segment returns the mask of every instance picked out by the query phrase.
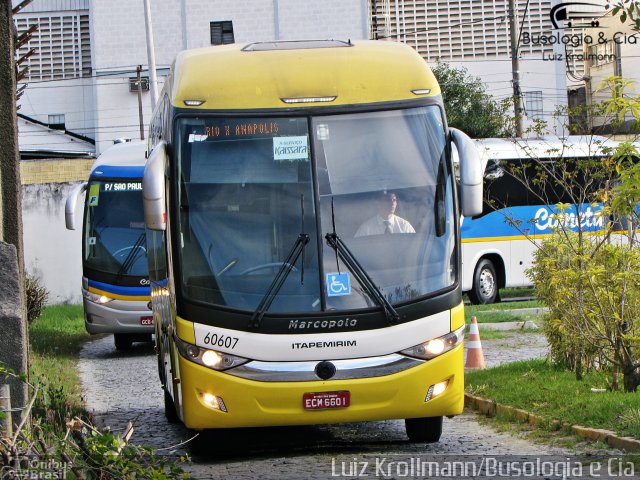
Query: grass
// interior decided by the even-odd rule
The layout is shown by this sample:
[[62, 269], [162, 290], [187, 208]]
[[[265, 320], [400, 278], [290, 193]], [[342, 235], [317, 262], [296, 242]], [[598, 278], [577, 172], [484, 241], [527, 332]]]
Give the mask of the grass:
[[481, 305], [465, 305], [465, 321], [469, 323], [472, 316], [476, 316], [478, 323], [488, 323], [511, 322], [531, 320], [536, 320], [541, 318], [541, 314], [520, 312], [514, 311], [519, 309], [538, 308], [544, 307], [544, 303], [539, 300], [529, 300], [525, 301]]
[[605, 374], [589, 372], [582, 381], [577, 381], [573, 373], [556, 367], [543, 360], [529, 360], [504, 365], [490, 369], [470, 372], [465, 375], [466, 387], [470, 393], [507, 405], [523, 409], [551, 420], [558, 420], [570, 425], [577, 424], [593, 428], [600, 428], [612, 430], [621, 435], [640, 439], [640, 398], [638, 394], [608, 391], [595, 393], [590, 390], [607, 388]]
[[29, 327], [30, 361], [30, 379], [32, 383], [45, 382], [58, 388], [62, 387], [73, 404], [78, 407], [82, 405], [79, 375], [77, 369], [78, 355], [83, 345], [90, 337], [84, 326], [83, 309], [82, 305], [54, 305], [45, 308], [41, 317], [35, 320]]
[[[507, 337], [511, 332], [500, 331], [498, 330], [482, 329], [480, 326], [480, 332], [481, 340], [494, 340], [507, 338]], [[469, 335], [468, 330], [465, 337], [466, 341], [469, 339]], [[520, 332], [522, 331], [517, 331]]]
[[500, 297], [503, 299], [525, 297], [535, 297], [536, 295], [535, 289], [532, 287], [525, 288], [510, 288], [500, 289]]

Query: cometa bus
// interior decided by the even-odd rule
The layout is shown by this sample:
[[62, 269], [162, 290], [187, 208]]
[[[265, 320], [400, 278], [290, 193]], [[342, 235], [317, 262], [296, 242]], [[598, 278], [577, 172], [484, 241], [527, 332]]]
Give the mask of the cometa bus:
[[[461, 288], [460, 215], [477, 215], [482, 207], [482, 171], [475, 145], [462, 132], [447, 128], [439, 85], [423, 59], [410, 47], [392, 42], [300, 41], [221, 46], [181, 52], [173, 65], [152, 120], [148, 160], [142, 182], [160, 380], [164, 386], [166, 417], [194, 430], [404, 419], [410, 440], [435, 442], [441, 435], [443, 417], [459, 414], [463, 407], [463, 335], [465, 330]], [[455, 142], [460, 158], [458, 191], [451, 158], [451, 144]]]
[[[499, 301], [499, 289], [532, 286], [525, 271], [532, 266], [534, 252], [543, 240], [555, 234], [560, 226], [564, 231], [582, 231], [591, 235], [604, 234], [607, 229], [608, 219], [600, 204], [592, 204], [594, 194], [601, 185], [593, 177], [587, 182], [575, 182], [585, 186], [583, 196], [554, 180], [575, 168], [580, 162], [600, 161], [611, 156], [619, 142], [596, 136], [569, 136], [564, 138], [548, 137], [525, 139], [481, 139], [475, 141], [484, 169], [484, 186], [485, 204], [481, 215], [464, 219], [461, 229], [463, 267], [462, 286], [472, 303], [483, 304]], [[558, 204], [565, 204], [569, 208], [561, 214]], [[528, 178], [529, 186], [524, 185], [523, 178]], [[564, 225], [559, 224], [559, 217], [564, 219]]]

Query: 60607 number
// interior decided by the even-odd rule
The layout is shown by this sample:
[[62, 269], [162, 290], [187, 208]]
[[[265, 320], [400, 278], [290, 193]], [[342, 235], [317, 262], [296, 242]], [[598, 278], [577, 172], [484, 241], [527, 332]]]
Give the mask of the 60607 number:
[[225, 348], [230, 349], [234, 349], [237, 344], [239, 339], [236, 337], [207, 333], [203, 339], [204, 343], [214, 347]]

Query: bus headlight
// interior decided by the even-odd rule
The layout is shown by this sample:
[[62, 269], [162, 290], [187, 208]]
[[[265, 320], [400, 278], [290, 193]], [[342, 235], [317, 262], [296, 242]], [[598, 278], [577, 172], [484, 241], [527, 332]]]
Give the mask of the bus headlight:
[[104, 295], [100, 295], [92, 293], [88, 291], [83, 291], [83, 294], [84, 298], [91, 302], [99, 304], [105, 304], [111, 302], [113, 299]]
[[222, 371], [247, 363], [249, 359], [232, 355], [227, 353], [215, 351], [210, 349], [202, 348], [192, 344], [183, 341], [174, 335], [175, 342], [178, 350], [183, 357], [193, 362], [215, 370]]
[[443, 336], [432, 339], [399, 352], [400, 353], [405, 355], [422, 359], [431, 359], [436, 357], [451, 350], [463, 342], [464, 335], [466, 326], [463, 326], [456, 330]]

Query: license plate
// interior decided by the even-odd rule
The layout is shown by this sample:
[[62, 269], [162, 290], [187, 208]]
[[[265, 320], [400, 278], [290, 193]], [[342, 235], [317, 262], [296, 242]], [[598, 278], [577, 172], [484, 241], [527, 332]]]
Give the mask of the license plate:
[[144, 326], [149, 326], [153, 325], [153, 316], [143, 316], [141, 317], [140, 318], [140, 324]]
[[303, 407], [305, 410], [328, 409], [349, 407], [350, 403], [350, 391], [337, 391], [337, 392], [303, 393]]

